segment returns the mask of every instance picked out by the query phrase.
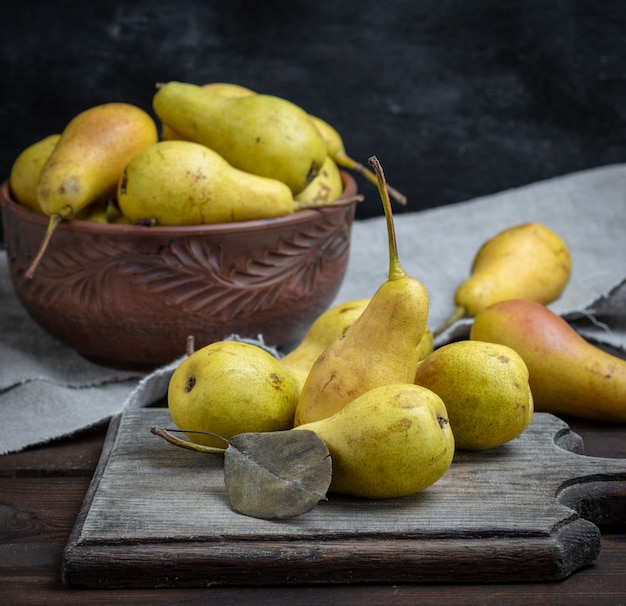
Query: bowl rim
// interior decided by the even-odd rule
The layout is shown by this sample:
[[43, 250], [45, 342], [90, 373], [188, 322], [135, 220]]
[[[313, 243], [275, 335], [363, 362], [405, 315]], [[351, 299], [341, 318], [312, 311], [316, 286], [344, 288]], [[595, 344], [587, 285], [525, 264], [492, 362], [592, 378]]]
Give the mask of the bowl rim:
[[[315, 208], [298, 210], [292, 214], [273, 218], [210, 224], [188, 225], [163, 225], [147, 226], [132, 224], [121, 224], [101, 223], [76, 219], [69, 221], [62, 221], [56, 228], [70, 231], [79, 230], [83, 233], [104, 234], [112, 235], [143, 234], [165, 235], [178, 234], [182, 231], [186, 234], [202, 234], [202, 235], [234, 232], [238, 233], [300, 224], [308, 222], [322, 215], [332, 214], [345, 209], [346, 205], [337, 204]], [[0, 205], [5, 205], [10, 208], [11, 212], [18, 215], [23, 219], [47, 228], [49, 221], [48, 216], [39, 213], [19, 203], [12, 198], [9, 183], [9, 177], [2, 184], [1, 188]], [[344, 186], [344, 192], [337, 200], [341, 200], [356, 196], [357, 186], [353, 176], [344, 170], [340, 170]], [[356, 201], [348, 205], [355, 205]]]

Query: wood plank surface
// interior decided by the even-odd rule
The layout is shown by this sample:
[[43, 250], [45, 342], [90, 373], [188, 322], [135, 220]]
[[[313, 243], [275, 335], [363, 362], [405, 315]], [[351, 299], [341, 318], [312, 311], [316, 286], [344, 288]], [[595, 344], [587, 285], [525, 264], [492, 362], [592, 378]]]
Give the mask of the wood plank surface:
[[[400, 584], [396, 583], [290, 586], [222, 586], [166, 589], [153, 588], [102, 589], [96, 590], [63, 587], [61, 577], [62, 555], [96, 466], [105, 438], [107, 423], [65, 439], [0, 458], [0, 586], [4, 603], [15, 605], [45, 604], [49, 606], [130, 604], [156, 606], [176, 604], [230, 604], [258, 606], [309, 606], [313, 604], [356, 604], [363, 606], [390, 604], [401, 606], [455, 604], [489, 606], [543, 604], [558, 606], [616, 605], [624, 602], [626, 594], [626, 538], [623, 525], [602, 525], [601, 551], [594, 563], [557, 582], [531, 583], [520, 582], [482, 584], [478, 575], [469, 583], [440, 583]], [[584, 438], [585, 454], [601, 457], [626, 457], [626, 443], [624, 426], [570, 418], [568, 424]], [[37, 523], [23, 523], [35, 518]]]
[[[353, 499], [334, 495], [307, 514], [280, 523], [258, 520], [234, 513], [229, 507], [220, 455], [206, 455], [175, 448], [149, 432], [153, 425], [173, 426], [166, 409], [146, 409], [127, 412], [112, 423], [103, 454], [63, 557], [63, 580], [72, 587], [188, 587], [226, 584], [255, 585], [385, 582], [468, 582], [480, 578], [482, 582], [544, 581], [561, 579], [594, 562], [600, 553], [600, 533], [596, 523], [609, 524], [623, 522], [626, 491], [626, 460], [581, 456], [582, 442], [562, 420], [538, 412], [529, 428], [521, 437], [499, 448], [476, 453], [458, 451], [454, 463], [444, 478], [428, 489], [410, 497], [380, 501]], [[585, 520], [573, 508], [584, 510]]]

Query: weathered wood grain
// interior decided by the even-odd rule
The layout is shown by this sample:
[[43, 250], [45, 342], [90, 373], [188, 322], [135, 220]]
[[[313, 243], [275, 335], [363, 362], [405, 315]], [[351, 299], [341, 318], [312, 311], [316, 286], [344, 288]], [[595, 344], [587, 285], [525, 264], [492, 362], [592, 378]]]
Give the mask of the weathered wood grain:
[[457, 452], [452, 467], [440, 481], [421, 493], [400, 499], [374, 501], [333, 496], [308, 513], [286, 521], [264, 521], [236, 514], [230, 508], [219, 455], [207, 455], [175, 448], [149, 432], [153, 425], [173, 426], [167, 409], [145, 409], [127, 412], [112, 423], [99, 466], [63, 556], [63, 576], [67, 585], [81, 587], [211, 586], [225, 584], [265, 585], [303, 583], [406, 582], [498, 582], [559, 580], [592, 563], [600, 552], [600, 533], [597, 525], [623, 522], [626, 493], [626, 460], [582, 456], [582, 442], [564, 422], [551, 415], [538, 413], [524, 435], [499, 448], [481, 452]]

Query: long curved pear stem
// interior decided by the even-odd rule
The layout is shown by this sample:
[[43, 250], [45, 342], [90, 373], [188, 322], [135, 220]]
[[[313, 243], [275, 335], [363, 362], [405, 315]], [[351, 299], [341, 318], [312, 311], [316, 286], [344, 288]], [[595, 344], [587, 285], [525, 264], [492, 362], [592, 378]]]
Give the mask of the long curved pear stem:
[[390, 199], [384, 173], [381, 164], [375, 155], [368, 159], [369, 164], [373, 167], [377, 178], [377, 184], [380, 196], [383, 203], [387, 227], [389, 248], [389, 280], [393, 280], [403, 278], [406, 274], [400, 263], [399, 258], [395, 230]]
[[175, 436], [172, 432], [179, 431], [186, 433], [196, 433], [209, 435], [227, 442], [229, 441], [224, 438], [214, 433], [189, 430], [170, 430], [157, 426], [151, 427], [151, 433], [164, 439], [168, 442], [176, 446], [198, 452], [216, 454], [223, 454], [227, 448], [212, 447], [188, 441]]
[[[363, 165], [344, 153], [337, 153], [334, 157], [335, 162], [342, 167], [350, 169], [360, 174], [373, 184], [378, 186], [378, 176]], [[387, 184], [387, 189], [390, 195], [398, 202], [403, 205], [407, 204], [407, 197]]]
[[54, 214], [50, 216], [49, 223], [37, 253], [27, 270], [25, 274], [26, 278], [31, 279], [45, 252], [54, 231], [63, 218], [61, 214]]
[[466, 310], [464, 306], [458, 305], [455, 309], [453, 313], [445, 322], [432, 332], [434, 338], [435, 338], [445, 331], [457, 321], [466, 316]]

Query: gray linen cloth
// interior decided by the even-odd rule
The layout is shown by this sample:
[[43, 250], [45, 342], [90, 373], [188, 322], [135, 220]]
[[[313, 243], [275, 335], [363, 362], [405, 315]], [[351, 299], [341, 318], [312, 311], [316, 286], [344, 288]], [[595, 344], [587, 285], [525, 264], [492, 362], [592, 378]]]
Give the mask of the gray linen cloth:
[[[583, 335], [622, 350], [626, 345], [626, 163], [583, 171], [465, 202], [415, 213], [397, 214], [395, 220], [401, 262], [406, 272], [424, 283], [430, 295], [429, 325], [434, 330], [452, 313], [455, 288], [468, 276], [474, 255], [483, 242], [505, 228], [527, 221], [541, 222], [556, 232], [568, 243], [573, 259], [572, 276], [562, 296], [549, 307], [570, 321]], [[15, 452], [75, 433], [98, 424], [128, 408], [147, 406], [164, 397], [171, 373], [181, 360], [175, 360], [149, 374], [115, 370], [91, 363], [44, 332], [28, 316], [14, 293], [8, 274], [6, 252], [0, 250], [0, 454]], [[350, 260], [346, 276], [334, 303], [370, 296], [387, 277], [387, 235], [383, 216], [354, 222]], [[438, 339], [438, 344], [466, 335], [470, 320], [461, 320]], [[271, 343], [265, 344], [260, 334], [256, 341], [272, 351]], [[365, 195], [378, 196], [368, 190]]]

